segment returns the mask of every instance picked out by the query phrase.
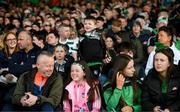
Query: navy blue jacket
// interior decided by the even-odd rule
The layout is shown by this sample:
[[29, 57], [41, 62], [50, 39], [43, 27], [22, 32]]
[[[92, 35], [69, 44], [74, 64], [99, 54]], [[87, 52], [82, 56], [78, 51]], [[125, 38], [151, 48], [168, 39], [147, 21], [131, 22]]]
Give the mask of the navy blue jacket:
[[16, 53], [13, 55], [12, 56], [12, 57], [9, 62], [9, 69], [10, 73], [12, 73], [17, 76], [19, 77], [19, 75], [23, 73], [32, 69], [32, 65], [35, 64], [36, 64], [36, 59], [41, 50], [39, 47], [35, 46], [36, 47], [33, 47], [30, 51], [26, 53], [25, 50], [21, 50]]
[[8, 59], [9, 61], [8, 56], [7, 58], [3, 49], [1, 49], [0, 52], [0, 68], [7, 68], [8, 66]]

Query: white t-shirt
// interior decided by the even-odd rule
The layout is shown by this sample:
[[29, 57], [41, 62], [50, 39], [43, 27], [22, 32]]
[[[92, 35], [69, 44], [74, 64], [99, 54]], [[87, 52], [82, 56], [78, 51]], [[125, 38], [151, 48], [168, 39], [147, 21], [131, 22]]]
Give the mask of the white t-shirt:
[[[155, 46], [152, 52], [151, 52], [148, 58], [148, 59], [145, 70], [145, 74], [147, 75], [149, 71], [149, 70], [153, 68], [153, 62], [156, 48]], [[170, 48], [172, 49], [172, 50], [174, 54], [174, 64], [177, 65], [178, 65], [178, 63], [180, 59], [180, 50], [177, 49], [175, 45], [175, 44], [174, 42]]]

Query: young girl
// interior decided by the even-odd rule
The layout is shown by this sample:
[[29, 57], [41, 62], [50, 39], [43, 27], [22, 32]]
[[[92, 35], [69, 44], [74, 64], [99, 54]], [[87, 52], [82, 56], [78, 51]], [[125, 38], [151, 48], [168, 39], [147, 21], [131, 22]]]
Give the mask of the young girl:
[[106, 105], [107, 111], [117, 111], [128, 112], [139, 111], [141, 110], [140, 101], [138, 98], [140, 96], [140, 92], [135, 74], [134, 62], [132, 58], [129, 56], [124, 54], [120, 54], [116, 59], [113, 68], [113, 74], [112, 81], [110, 82], [105, 83], [104, 90], [104, 97]]
[[101, 99], [99, 90], [97, 85], [98, 85], [97, 81], [94, 81], [90, 76], [90, 70], [85, 61], [78, 61], [74, 63], [73, 63], [71, 67], [71, 76], [72, 80], [70, 82], [65, 88], [64, 101], [63, 100], [64, 110], [66, 112], [90, 112], [88, 111], [96, 112], [100, 112], [101, 104]]

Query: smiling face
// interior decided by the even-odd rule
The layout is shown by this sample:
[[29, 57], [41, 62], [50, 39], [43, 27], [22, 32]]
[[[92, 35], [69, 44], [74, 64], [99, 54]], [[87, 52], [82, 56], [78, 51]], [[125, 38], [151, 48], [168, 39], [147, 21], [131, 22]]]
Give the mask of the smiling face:
[[38, 72], [44, 75], [44, 77], [50, 77], [52, 75], [54, 68], [54, 58], [53, 57], [49, 57], [44, 55], [42, 57], [41, 55], [41, 59], [40, 57], [38, 61], [37, 59], [37, 65], [36, 63], [38, 70]]
[[160, 73], [164, 73], [165, 72], [166, 73], [170, 65], [170, 63], [167, 56], [162, 53], [157, 53], [154, 58], [154, 66], [157, 72], [158, 71]]
[[84, 28], [86, 32], [90, 32], [94, 30], [96, 28], [96, 24], [94, 20], [85, 20], [84, 24]]
[[84, 79], [85, 74], [82, 68], [79, 64], [72, 64], [71, 69], [71, 76], [72, 80], [73, 80], [78, 83], [81, 83]]
[[105, 42], [107, 50], [108, 49], [113, 48], [114, 43], [111, 37], [107, 37], [106, 41]]
[[15, 48], [17, 44], [17, 40], [15, 35], [13, 34], [8, 34], [6, 38], [6, 44], [8, 47], [9, 48]]

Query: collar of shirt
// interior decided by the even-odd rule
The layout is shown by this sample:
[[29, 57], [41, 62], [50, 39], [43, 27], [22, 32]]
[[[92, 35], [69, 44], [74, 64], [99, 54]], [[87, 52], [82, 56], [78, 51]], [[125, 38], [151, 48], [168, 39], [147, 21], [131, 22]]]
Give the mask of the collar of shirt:
[[38, 86], [44, 86], [48, 78], [49, 77], [44, 77], [43, 74], [41, 74], [37, 72], [34, 79], [34, 84], [36, 84]]

